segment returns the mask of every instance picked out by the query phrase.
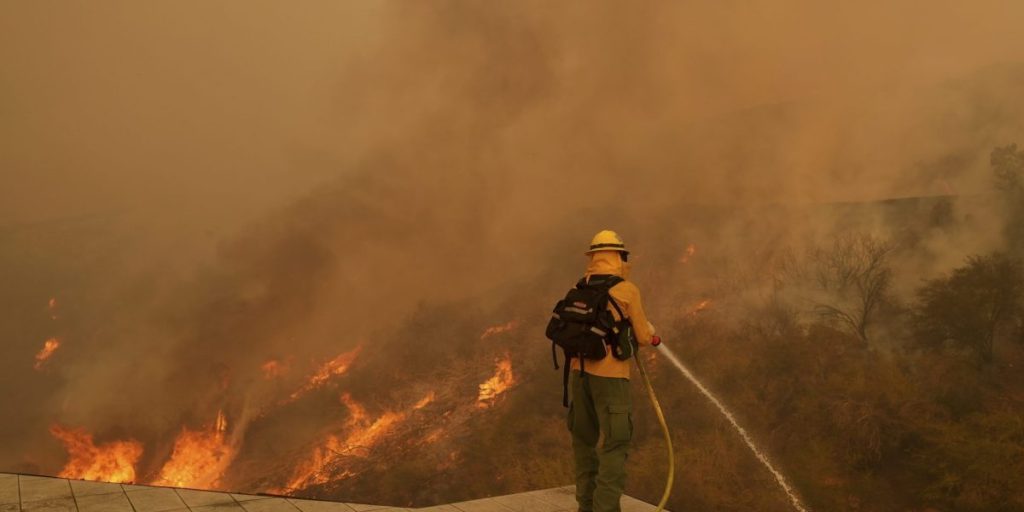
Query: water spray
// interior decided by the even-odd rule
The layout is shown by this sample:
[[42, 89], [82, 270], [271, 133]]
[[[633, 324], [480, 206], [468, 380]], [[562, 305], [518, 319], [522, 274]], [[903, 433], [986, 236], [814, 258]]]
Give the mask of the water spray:
[[[669, 348], [660, 342], [660, 338], [655, 337], [655, 342], [651, 344], [656, 346], [705, 397], [709, 399], [726, 418], [740, 435], [747, 446], [769, 471], [789, 498], [794, 508], [800, 512], [809, 512], [800, 501], [796, 493], [788, 483], [782, 473], [774, 467], [764, 452], [759, 449], [745, 429], [739, 424], [730, 410], [712, 393], [701, 382], [678, 358]], [[667, 499], [674, 474], [674, 461], [671, 455], [672, 447], [665, 420], [647, 375], [639, 357], [637, 357], [637, 362], [658, 416], [666, 436], [670, 453], [669, 462], [669, 477], [665, 492], [661, 502], [658, 507], [658, 511], [662, 510]]]

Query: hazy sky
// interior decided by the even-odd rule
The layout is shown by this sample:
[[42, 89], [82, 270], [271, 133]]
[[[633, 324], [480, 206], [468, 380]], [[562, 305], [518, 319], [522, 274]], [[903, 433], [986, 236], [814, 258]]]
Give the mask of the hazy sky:
[[[611, 140], [616, 159], [652, 166], [649, 152], [687, 142], [656, 140], [659, 135], [695, 139], [715, 117], [787, 101], [803, 104], [776, 143], [785, 148], [767, 170], [774, 181], [832, 181], [829, 172], [848, 173], [847, 181], [862, 182], [864, 166], [890, 175], [907, 162], [891, 151], [922, 151], [917, 123], [933, 122], [915, 112], [915, 102], [939, 84], [997, 64], [1019, 63], [1024, 55], [1021, 2], [780, 2], [775, 1], [554, 3], [548, 2], [226, 2], [42, 1], [3, 3], [0, 7], [0, 102], [0, 225], [110, 210], [174, 212], [178, 220], [227, 226], [289, 201], [384, 146], [401, 150], [402, 139], [412, 131], [445, 129], [445, 120], [458, 124], [477, 109], [505, 128], [503, 147], [518, 154], [510, 165], [493, 173], [545, 174], [566, 163], [574, 150], [601, 152]], [[552, 139], [578, 125], [592, 140], [576, 145]], [[738, 147], [758, 145], [758, 140], [726, 140], [737, 135], [731, 124], [717, 141]], [[886, 195], [885, 187], [859, 185], [866, 195]], [[769, 192], [786, 196], [794, 188], [776, 183]], [[708, 178], [709, 191], [721, 184]], [[512, 114], [494, 105], [509, 104]]]

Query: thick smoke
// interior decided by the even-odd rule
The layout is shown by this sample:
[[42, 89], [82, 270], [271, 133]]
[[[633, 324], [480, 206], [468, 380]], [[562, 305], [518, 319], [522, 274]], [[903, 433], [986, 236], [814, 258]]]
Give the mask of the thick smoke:
[[[843, 216], [817, 214], [813, 204], [936, 195], [974, 196], [989, 191], [988, 153], [993, 146], [1024, 139], [1024, 31], [1019, 31], [1020, 4], [1004, 2], [920, 6], [757, 2], [554, 4], [549, 2], [311, 3], [304, 5], [110, 2], [102, 4], [7, 4], [0, 22], [4, 114], [0, 129], [0, 246], [3, 265], [1, 374], [5, 416], [22, 418], [1, 428], [0, 468], [54, 472], [64, 456], [45, 429], [52, 421], [83, 426], [106, 437], [131, 436], [150, 442], [154, 462], [171, 448], [159, 445], [184, 424], [202, 424], [221, 407], [253, 414], [260, 408], [259, 365], [268, 358], [293, 359], [300, 368], [390, 335], [423, 305], [475, 300], [483, 311], [503, 303], [493, 292], [511, 283], [551, 281], [549, 296], [581, 269], [580, 247], [601, 227], [619, 228], [637, 255], [637, 281], [652, 292], [648, 302], [667, 313], [679, 292], [643, 266], [644, 256], [679, 251], [697, 239], [724, 260], [755, 248], [797, 243], [841, 229]], [[993, 230], [982, 229], [933, 243], [934, 260], [907, 262], [930, 271], [997, 245]], [[31, 370], [32, 354], [53, 334], [67, 342], [44, 373]], [[979, 227], [999, 212], [980, 206], [971, 210]], [[59, 300], [57, 321], [45, 311], [48, 297]], [[725, 215], [731, 223], [701, 225]]]

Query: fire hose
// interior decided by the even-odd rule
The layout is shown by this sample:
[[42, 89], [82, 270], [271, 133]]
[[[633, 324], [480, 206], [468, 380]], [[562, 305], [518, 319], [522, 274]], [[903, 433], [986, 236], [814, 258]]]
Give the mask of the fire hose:
[[[657, 512], [662, 512], [669, 498], [674, 480], [674, 453], [669, 429], [663, 412], [640, 356], [638, 353], [635, 359], [650, 399], [663, 432], [667, 448], [668, 462], [668, 473], [665, 488], [661, 499], [657, 507]], [[660, 345], [661, 341], [660, 337], [654, 336], [652, 340], [652, 346], [656, 346]]]

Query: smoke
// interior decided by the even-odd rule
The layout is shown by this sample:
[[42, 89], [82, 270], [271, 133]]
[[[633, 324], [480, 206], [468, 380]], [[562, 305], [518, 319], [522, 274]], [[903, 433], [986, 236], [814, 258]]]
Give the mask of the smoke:
[[[54, 421], [146, 441], [151, 462], [170, 450], [168, 438], [184, 424], [203, 425], [220, 407], [255, 415], [263, 400], [259, 365], [274, 357], [306, 369], [363, 343], [446, 343], [396, 336], [394, 332], [425, 305], [474, 303], [483, 312], [499, 306], [514, 283], [553, 298], [582, 268], [581, 248], [598, 228], [618, 228], [637, 255], [638, 280], [654, 305], [679, 293], [642, 264], [698, 240], [721, 260], [843, 229], [849, 217], [820, 214], [819, 203], [940, 195], [975, 196], [989, 191], [987, 156], [993, 146], [1024, 139], [1024, 33], [1018, 29], [1022, 6], [1011, 2], [942, 3], [929, 7], [875, 3], [766, 2], [452, 3], [310, 2], [301, 9], [276, 3], [30, 3], [6, 5], [0, 22], [4, 121], [0, 125], [0, 244], [3, 260], [1, 384], [21, 396], [1, 410], [24, 421], [0, 428], [1, 438], [25, 440], [0, 448], [0, 467], [52, 470], [62, 459], [45, 428]], [[990, 225], [1000, 212], [982, 205], [953, 211], [979, 227], [930, 241], [932, 260], [907, 264], [927, 272], [999, 244]], [[48, 372], [33, 372], [32, 358], [45, 338], [66, 337]], [[50, 296], [67, 305], [56, 321], [44, 314]], [[860, 212], [861, 227], [884, 224], [880, 213]]]

